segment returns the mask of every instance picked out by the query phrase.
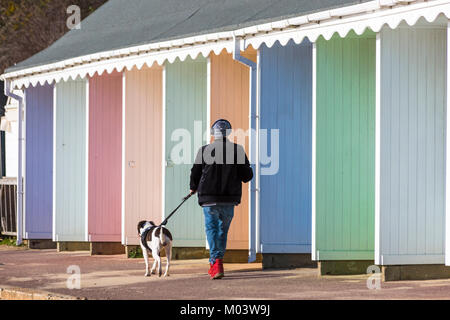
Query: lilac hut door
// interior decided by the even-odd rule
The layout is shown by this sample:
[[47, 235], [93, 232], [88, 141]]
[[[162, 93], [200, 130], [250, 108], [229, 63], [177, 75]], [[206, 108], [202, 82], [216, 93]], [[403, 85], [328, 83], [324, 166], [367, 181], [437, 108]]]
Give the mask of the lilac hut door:
[[26, 89], [26, 125], [25, 186], [25, 239], [52, 239], [52, 190], [53, 180], [52, 176], [53, 168], [53, 86], [49, 85], [39, 86]]

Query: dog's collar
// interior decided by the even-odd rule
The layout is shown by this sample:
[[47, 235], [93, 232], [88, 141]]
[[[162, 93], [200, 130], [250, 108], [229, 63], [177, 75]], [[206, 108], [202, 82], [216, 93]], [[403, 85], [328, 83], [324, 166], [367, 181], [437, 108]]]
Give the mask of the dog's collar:
[[150, 229], [156, 226], [153, 225], [149, 225], [143, 229], [141, 233], [144, 233]]

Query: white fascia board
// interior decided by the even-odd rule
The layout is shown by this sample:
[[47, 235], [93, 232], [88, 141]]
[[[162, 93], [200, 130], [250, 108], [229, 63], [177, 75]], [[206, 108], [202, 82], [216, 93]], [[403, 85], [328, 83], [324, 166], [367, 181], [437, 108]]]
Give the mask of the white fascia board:
[[267, 32], [273, 30], [272, 23], [267, 23], [265, 24], [264, 24], [256, 26], [256, 29], [257, 27], [258, 32]]
[[381, 8], [380, 4], [377, 2], [372, 1], [372, 2], [365, 3], [352, 6], [348, 7], [339, 8], [331, 10], [330, 9], [330, 13], [331, 17], [337, 17], [346, 16], [368, 12], [378, 10]]
[[241, 30], [237, 30], [233, 32], [233, 36], [234, 35], [238, 37], [242, 37], [246, 35], [245, 31], [243, 30], [245, 29], [239, 29]]
[[218, 34], [210, 34], [206, 36], [206, 40], [209, 41], [215, 41], [219, 39]]
[[414, 2], [417, 0], [379, 0], [380, 5], [383, 6], [393, 6], [399, 4], [408, 4], [412, 2]]
[[191, 37], [189, 38], [184, 39], [184, 43], [187, 45], [191, 45], [195, 43], [195, 38]]
[[331, 14], [330, 11], [321, 11], [323, 12], [318, 12], [313, 14], [309, 14], [307, 17], [309, 21], [314, 22], [318, 22], [323, 20], [327, 20], [331, 18]]
[[393, 6], [397, 4], [397, 0], [379, 0], [380, 7], [381, 6]]
[[281, 20], [283, 21], [279, 21], [271, 23], [272, 28], [275, 29], [281, 29], [289, 27], [290, 25], [288, 20]]
[[247, 27], [243, 29], [244, 34], [253, 34], [258, 33], [258, 27], [256, 26], [249, 26], [251, 27]]
[[299, 17], [291, 18], [287, 20], [289, 24], [290, 25], [294, 26], [298, 26], [302, 25], [307, 24], [310, 22], [307, 16], [301, 16]]
[[171, 42], [171, 46], [176, 47], [183, 46], [184, 44], [184, 40], [182, 39], [178, 39], [176, 40], [175, 40]]

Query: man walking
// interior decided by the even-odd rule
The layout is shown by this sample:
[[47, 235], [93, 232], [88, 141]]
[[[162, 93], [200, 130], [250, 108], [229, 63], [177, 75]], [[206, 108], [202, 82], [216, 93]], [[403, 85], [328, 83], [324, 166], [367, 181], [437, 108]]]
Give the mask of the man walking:
[[209, 273], [212, 279], [219, 279], [224, 276], [223, 259], [226, 248], [228, 231], [234, 215], [234, 207], [240, 203], [242, 194], [242, 182], [249, 182], [253, 177], [253, 172], [243, 147], [230, 141], [228, 137], [232, 129], [230, 122], [221, 118], [212, 125], [211, 134], [214, 138], [214, 142], [199, 149], [194, 165], [191, 170], [190, 183], [191, 193], [198, 192], [198, 200], [204, 211], [206, 235], [210, 250], [210, 268]]

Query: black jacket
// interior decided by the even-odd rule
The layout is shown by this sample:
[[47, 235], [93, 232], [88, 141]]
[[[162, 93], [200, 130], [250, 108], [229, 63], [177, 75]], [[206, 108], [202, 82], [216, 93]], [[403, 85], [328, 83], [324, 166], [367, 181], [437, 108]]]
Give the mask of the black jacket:
[[195, 162], [191, 170], [190, 185], [191, 190], [197, 191], [199, 204], [202, 205], [206, 203], [240, 203], [242, 194], [242, 182], [249, 182], [253, 177], [253, 171], [244, 150], [242, 146], [234, 143], [227, 139], [223, 139], [204, 146], [198, 151]]

